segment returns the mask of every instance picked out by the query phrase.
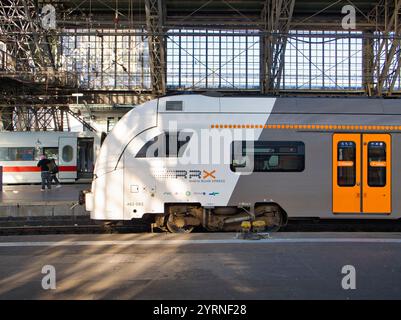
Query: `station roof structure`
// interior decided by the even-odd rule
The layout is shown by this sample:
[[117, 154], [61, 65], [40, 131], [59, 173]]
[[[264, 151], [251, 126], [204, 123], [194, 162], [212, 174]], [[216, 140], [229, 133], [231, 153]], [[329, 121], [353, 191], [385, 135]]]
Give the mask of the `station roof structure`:
[[[268, 1], [246, 0], [164, 0], [164, 4], [166, 19], [166, 26], [182, 26], [191, 27], [203, 25], [212, 28], [217, 26], [229, 28], [241, 26], [260, 28], [263, 24], [262, 13], [267, 3], [285, 4], [292, 1]], [[338, 1], [322, 0], [295, 0], [291, 21], [296, 28], [341, 29], [337, 21], [343, 17], [341, 10], [346, 5], [351, 5], [355, 7], [358, 20], [363, 23], [358, 24], [358, 28], [371, 28], [384, 23], [384, 18], [381, 22], [376, 20], [376, 11], [384, 10], [386, 4], [390, 9], [392, 4], [381, 1], [366, 1], [356, 0], [352, 1], [342, 0]], [[144, 0], [116, 0], [88, 1], [72, 0], [63, 2], [64, 7], [70, 9], [79, 8], [80, 13], [95, 13], [101, 16], [108, 15], [117, 9], [121, 14], [128, 15], [131, 11], [138, 19], [146, 17]]]
[[[398, 98], [401, 94], [401, 53], [400, 34], [401, 0], [379, 0], [373, 1], [347, 0], [158, 0], [5, 0], [0, 2], [0, 81], [4, 84], [0, 90], [0, 106], [13, 118], [19, 105], [32, 105], [34, 109], [75, 103], [71, 93], [84, 92], [83, 101], [88, 105], [133, 105], [158, 96], [178, 92], [228, 92], [232, 94], [307, 95], [341, 96], [354, 95]], [[54, 15], [56, 27], [48, 27], [47, 23]]]

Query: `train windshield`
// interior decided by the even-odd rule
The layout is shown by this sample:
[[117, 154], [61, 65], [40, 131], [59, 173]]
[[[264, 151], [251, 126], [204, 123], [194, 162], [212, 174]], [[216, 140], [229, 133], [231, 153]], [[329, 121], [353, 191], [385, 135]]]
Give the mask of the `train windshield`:
[[161, 134], [146, 142], [144, 146], [140, 149], [135, 158], [142, 158], [165, 157], [181, 157], [184, 153], [188, 145], [192, 135], [192, 133], [188, 132], [165, 132]]

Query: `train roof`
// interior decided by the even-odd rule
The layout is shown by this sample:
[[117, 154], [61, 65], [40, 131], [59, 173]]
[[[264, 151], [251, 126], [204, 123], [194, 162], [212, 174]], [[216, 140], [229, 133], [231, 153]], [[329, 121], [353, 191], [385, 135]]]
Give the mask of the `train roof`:
[[381, 115], [401, 115], [401, 99], [365, 98], [333, 98], [311, 97], [282, 97], [252, 96], [218, 97], [203, 95], [189, 94], [191, 95], [177, 95], [167, 96], [159, 98], [159, 112], [218, 113], [260, 113], [269, 112], [273, 113], [304, 114], [349, 114], [372, 115], [376, 114]]

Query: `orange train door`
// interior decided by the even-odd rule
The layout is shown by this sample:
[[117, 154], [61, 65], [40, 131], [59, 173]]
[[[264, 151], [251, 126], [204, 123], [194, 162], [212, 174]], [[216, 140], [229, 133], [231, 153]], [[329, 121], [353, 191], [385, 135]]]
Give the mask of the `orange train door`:
[[333, 139], [333, 213], [361, 213], [361, 163], [360, 159], [361, 149], [361, 134], [334, 134]]
[[391, 213], [391, 136], [387, 134], [333, 134], [333, 213], [366, 213], [387, 214]]
[[362, 208], [363, 213], [380, 213], [387, 214], [391, 213], [391, 136], [388, 134], [364, 134], [362, 138], [363, 144], [363, 165]]

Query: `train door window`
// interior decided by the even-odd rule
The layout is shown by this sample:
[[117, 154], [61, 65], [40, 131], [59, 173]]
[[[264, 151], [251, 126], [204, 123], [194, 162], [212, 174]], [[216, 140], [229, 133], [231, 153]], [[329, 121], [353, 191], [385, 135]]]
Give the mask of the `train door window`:
[[[251, 170], [254, 172], [300, 172], [304, 170], [305, 166], [305, 146], [303, 142], [295, 141], [255, 141], [250, 143], [246, 141], [234, 141], [232, 145], [232, 153], [231, 170], [245, 172]], [[250, 167], [253, 161], [253, 171]]]
[[337, 165], [338, 185], [342, 187], [348, 187], [356, 185], [356, 144], [352, 141], [340, 141], [338, 144], [337, 161], [338, 159]]
[[368, 185], [371, 187], [384, 187], [386, 184], [386, 165], [387, 167], [386, 160], [386, 143], [379, 141], [373, 141], [368, 143]]
[[65, 145], [62, 150], [62, 160], [65, 162], [71, 162], [73, 159], [73, 147], [69, 145]]
[[135, 158], [142, 158], [165, 157], [181, 157], [184, 153], [186, 149], [191, 137], [191, 133], [182, 132], [176, 133], [170, 133], [163, 133], [146, 142], [144, 146], [140, 150], [137, 154]]

